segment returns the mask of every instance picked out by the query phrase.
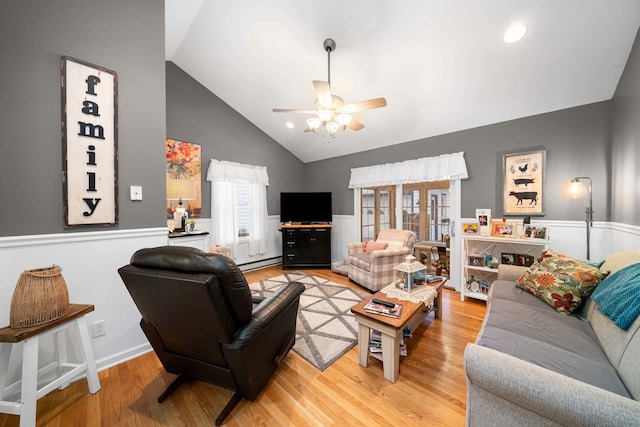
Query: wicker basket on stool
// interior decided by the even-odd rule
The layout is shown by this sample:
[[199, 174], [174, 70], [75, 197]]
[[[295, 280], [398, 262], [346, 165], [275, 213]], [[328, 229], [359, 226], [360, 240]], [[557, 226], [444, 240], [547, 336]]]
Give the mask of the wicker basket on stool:
[[44, 324], [57, 319], [68, 313], [69, 309], [69, 299], [67, 285], [61, 273], [61, 267], [55, 266], [22, 271], [12, 297], [10, 311], [10, 328], [24, 328]]

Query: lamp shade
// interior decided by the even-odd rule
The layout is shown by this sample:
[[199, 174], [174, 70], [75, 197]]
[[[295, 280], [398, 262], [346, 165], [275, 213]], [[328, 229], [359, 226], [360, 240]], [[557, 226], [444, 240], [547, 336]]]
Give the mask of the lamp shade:
[[196, 200], [196, 188], [194, 180], [182, 179], [167, 179], [167, 200]]
[[570, 198], [577, 199], [585, 197], [587, 194], [587, 190], [584, 184], [581, 181], [573, 179], [568, 188], [568, 195]]

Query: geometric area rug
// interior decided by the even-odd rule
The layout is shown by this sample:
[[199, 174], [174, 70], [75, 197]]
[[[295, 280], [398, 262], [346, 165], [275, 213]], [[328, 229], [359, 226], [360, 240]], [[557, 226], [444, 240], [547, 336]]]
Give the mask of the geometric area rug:
[[358, 291], [309, 274], [296, 271], [255, 283], [249, 284], [252, 294], [258, 296], [265, 297], [272, 293], [286, 283], [296, 281], [305, 285], [305, 290], [300, 298], [296, 336], [296, 342], [292, 349], [322, 372], [336, 360], [356, 345], [358, 333], [354, 315], [350, 312], [350, 308], [371, 294], [363, 291]]

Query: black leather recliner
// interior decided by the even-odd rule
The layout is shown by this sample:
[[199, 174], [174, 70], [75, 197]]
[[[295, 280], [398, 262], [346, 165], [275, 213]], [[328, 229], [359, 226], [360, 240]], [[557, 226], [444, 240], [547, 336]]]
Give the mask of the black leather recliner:
[[140, 325], [166, 371], [179, 375], [157, 399], [160, 404], [189, 377], [206, 381], [236, 391], [216, 420], [216, 425], [220, 425], [242, 399], [254, 401], [295, 342], [296, 322], [299, 299], [305, 288], [303, 284], [291, 282], [263, 300], [254, 300], [243, 274], [232, 260], [221, 255], [206, 253], [194, 248], [175, 246], [140, 249], [131, 256], [130, 264], [120, 268], [119, 273], [142, 316]]

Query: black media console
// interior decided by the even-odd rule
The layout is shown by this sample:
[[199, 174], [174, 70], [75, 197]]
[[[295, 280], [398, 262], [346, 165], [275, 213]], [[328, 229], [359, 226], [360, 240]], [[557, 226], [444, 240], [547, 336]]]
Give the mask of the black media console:
[[288, 223], [281, 226], [282, 236], [282, 250], [283, 256], [282, 265], [283, 269], [303, 267], [331, 267], [331, 224], [290, 224]]

